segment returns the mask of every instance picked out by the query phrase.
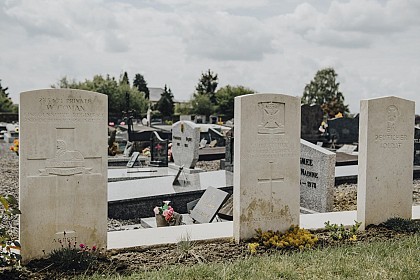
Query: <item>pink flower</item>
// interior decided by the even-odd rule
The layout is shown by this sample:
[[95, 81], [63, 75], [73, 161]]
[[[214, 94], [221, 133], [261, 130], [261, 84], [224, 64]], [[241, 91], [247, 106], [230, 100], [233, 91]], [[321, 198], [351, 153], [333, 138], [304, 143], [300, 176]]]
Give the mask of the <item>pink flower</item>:
[[158, 215], [160, 211], [159, 212], [159, 207], [156, 206], [153, 210], [156, 215]]
[[96, 251], [97, 247], [95, 246], [93, 246], [92, 249], [92, 251]]
[[85, 245], [81, 243], [80, 245], [79, 243], [79, 247], [82, 249], [86, 248], [85, 247]]

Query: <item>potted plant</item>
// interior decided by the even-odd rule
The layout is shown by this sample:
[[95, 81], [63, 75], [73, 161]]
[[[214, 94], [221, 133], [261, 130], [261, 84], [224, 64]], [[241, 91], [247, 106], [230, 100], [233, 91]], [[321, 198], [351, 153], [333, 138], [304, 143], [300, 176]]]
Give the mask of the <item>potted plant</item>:
[[170, 201], [163, 201], [163, 205], [159, 207], [157, 205], [154, 209], [157, 227], [171, 226], [176, 225], [180, 225], [182, 221], [182, 217], [179, 213], [175, 212], [173, 208], [169, 205]]

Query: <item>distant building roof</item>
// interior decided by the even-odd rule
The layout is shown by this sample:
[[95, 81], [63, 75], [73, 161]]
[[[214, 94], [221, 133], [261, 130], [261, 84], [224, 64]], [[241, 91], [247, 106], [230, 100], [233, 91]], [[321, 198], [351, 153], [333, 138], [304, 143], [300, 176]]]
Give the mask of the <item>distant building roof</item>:
[[[163, 88], [153, 87], [148, 87], [149, 91], [149, 100], [153, 102], [158, 102], [161, 97], [161, 95], [164, 91], [164, 89]], [[179, 100], [174, 97], [174, 102], [183, 102]]]

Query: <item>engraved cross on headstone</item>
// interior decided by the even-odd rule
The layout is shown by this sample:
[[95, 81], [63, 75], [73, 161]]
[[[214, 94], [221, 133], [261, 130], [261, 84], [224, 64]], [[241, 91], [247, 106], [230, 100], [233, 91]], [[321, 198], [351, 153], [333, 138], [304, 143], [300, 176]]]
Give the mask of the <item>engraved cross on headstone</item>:
[[[278, 189], [284, 181], [284, 176], [278, 174], [282, 172], [281, 171], [278, 165], [275, 165], [274, 162], [269, 162], [269, 176], [261, 176], [264, 178], [258, 178], [258, 186], [263, 192], [267, 192], [267, 188], [268, 189], [270, 197], [270, 213], [274, 212], [273, 211], [274, 205], [273, 193], [274, 195], [276, 193], [276, 189]], [[272, 188], [275, 187], [275, 189]]]

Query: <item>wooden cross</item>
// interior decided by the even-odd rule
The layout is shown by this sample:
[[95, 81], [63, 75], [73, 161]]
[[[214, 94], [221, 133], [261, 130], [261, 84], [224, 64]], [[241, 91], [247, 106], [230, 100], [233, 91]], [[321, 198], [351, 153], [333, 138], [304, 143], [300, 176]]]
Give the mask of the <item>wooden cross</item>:
[[258, 181], [258, 186], [264, 189], [266, 189], [265, 185], [269, 184], [270, 198], [270, 213], [274, 212], [273, 211], [274, 206], [273, 189], [273, 184], [277, 187], [281, 186], [279, 184], [284, 182], [284, 176], [280, 175], [281, 176], [276, 176], [273, 172], [279, 173], [281, 171], [279, 170], [274, 170], [274, 167], [280, 168], [276, 164], [275, 166], [273, 162], [269, 162], [270, 170], [270, 174], [269, 178], [259, 178]]

